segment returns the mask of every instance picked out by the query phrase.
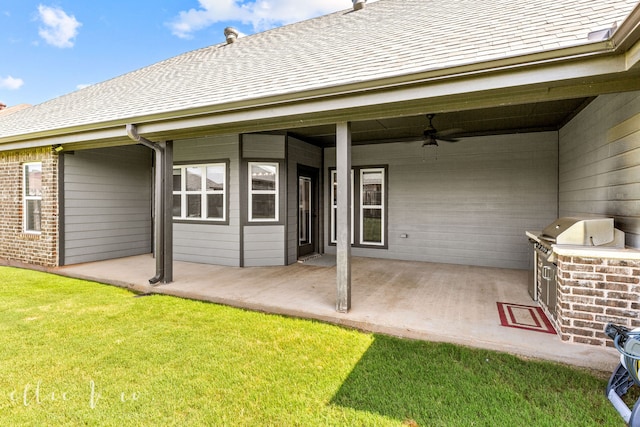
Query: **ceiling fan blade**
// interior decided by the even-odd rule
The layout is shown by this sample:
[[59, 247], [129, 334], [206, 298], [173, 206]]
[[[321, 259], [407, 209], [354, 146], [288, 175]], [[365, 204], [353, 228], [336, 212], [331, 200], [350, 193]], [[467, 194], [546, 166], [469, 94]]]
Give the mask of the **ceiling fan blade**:
[[452, 129], [447, 129], [442, 131], [438, 131], [437, 134], [438, 137], [444, 137], [451, 136], [456, 134], [460, 134], [464, 133], [464, 129], [458, 128], [450, 128]]
[[444, 137], [437, 135], [434, 137], [438, 140], [447, 142], [451, 143], [458, 142], [459, 140], [459, 139], [448, 137]]

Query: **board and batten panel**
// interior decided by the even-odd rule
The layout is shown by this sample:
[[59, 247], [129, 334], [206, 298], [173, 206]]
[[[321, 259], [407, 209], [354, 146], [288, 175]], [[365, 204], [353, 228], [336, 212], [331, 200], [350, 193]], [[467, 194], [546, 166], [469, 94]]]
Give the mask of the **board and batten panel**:
[[284, 226], [280, 225], [270, 225], [266, 226], [244, 226], [244, 267], [265, 266], [281, 266], [285, 264], [284, 250], [285, 248], [284, 237]]
[[626, 246], [640, 249], [640, 91], [623, 93], [599, 96], [560, 130], [559, 167], [559, 204], [560, 216], [603, 217], [614, 217], [615, 226], [625, 232]]
[[240, 266], [240, 238], [239, 227], [240, 221], [239, 198], [239, 135], [227, 135], [221, 136], [198, 138], [174, 141], [174, 162], [199, 164], [211, 161], [229, 160], [228, 201], [229, 224], [223, 224], [191, 223], [187, 221], [174, 222], [173, 232], [174, 246], [174, 260], [180, 261], [231, 266]]
[[[302, 165], [312, 167], [318, 169], [321, 173], [322, 159], [322, 149], [292, 137], [288, 137], [288, 183], [287, 187], [288, 207], [287, 219], [288, 229], [287, 233], [288, 257], [287, 263], [290, 264], [297, 262], [298, 233], [298, 178], [297, 171], [298, 165]], [[317, 213], [320, 214], [320, 209]]]
[[151, 165], [152, 151], [147, 148], [139, 146], [124, 146], [119, 147], [77, 151], [71, 154], [64, 154], [64, 192], [63, 196], [64, 210], [64, 264], [66, 265], [124, 257], [150, 253], [152, 249], [152, 170]]
[[[388, 165], [388, 249], [352, 248], [352, 255], [359, 256], [508, 268], [525, 269], [529, 263], [529, 243], [524, 231], [541, 229], [557, 217], [557, 132], [536, 133], [465, 138], [454, 144], [441, 143], [439, 147], [422, 147], [420, 142], [383, 144], [352, 147], [352, 164], [356, 166]], [[325, 158], [326, 166], [335, 166], [335, 149], [327, 149]], [[324, 183], [325, 200], [329, 200], [329, 185]], [[325, 251], [335, 254], [335, 246], [327, 245]], [[329, 235], [328, 223], [325, 227], [325, 236]], [[325, 215], [329, 218], [326, 205]]]

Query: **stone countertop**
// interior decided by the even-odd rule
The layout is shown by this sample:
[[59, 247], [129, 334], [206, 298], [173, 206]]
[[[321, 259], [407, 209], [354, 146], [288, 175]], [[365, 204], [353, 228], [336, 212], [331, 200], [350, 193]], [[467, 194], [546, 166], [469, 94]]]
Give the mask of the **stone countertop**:
[[[614, 248], [603, 246], [599, 246], [595, 247], [591, 246], [573, 245], [561, 245], [553, 244], [552, 247], [554, 252], [559, 255], [568, 256], [577, 256], [591, 258], [597, 257], [598, 258], [625, 259], [636, 260], [640, 260], [640, 250], [632, 248]], [[526, 236], [534, 240], [539, 241], [539, 237], [540, 231], [526, 231]]]
[[567, 245], [553, 245], [553, 250], [556, 254], [566, 256], [575, 256], [591, 258], [627, 259], [632, 260], [640, 260], [640, 250], [631, 248], [618, 248], [598, 247]]

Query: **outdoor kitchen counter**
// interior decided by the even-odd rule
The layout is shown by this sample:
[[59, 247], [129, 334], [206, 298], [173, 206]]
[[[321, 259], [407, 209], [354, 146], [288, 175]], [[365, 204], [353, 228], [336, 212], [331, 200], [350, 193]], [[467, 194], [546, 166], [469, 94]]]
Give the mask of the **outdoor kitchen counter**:
[[[610, 322], [623, 325], [630, 328], [640, 327], [640, 250], [631, 248], [622, 248], [560, 244], [552, 244], [548, 253], [542, 256], [535, 255], [532, 281], [529, 285], [535, 287], [534, 295], [552, 322], [562, 340], [599, 346], [611, 346], [611, 341], [604, 333], [605, 325]], [[525, 233], [534, 243], [534, 247], [540, 244], [540, 232], [529, 231]], [[545, 273], [543, 269], [550, 270]]]

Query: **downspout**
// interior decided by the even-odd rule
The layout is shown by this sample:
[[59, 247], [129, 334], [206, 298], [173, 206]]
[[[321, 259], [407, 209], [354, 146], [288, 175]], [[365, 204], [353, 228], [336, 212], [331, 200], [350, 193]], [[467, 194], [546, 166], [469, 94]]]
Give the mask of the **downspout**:
[[163, 191], [163, 178], [164, 174], [163, 170], [164, 160], [163, 162], [164, 149], [158, 144], [148, 140], [138, 134], [135, 124], [126, 124], [126, 131], [129, 138], [153, 150], [155, 154], [155, 198], [154, 209], [155, 219], [154, 224], [155, 242], [156, 272], [155, 276], [148, 280], [150, 284], [156, 284], [164, 278], [164, 230], [162, 218], [164, 214]]

